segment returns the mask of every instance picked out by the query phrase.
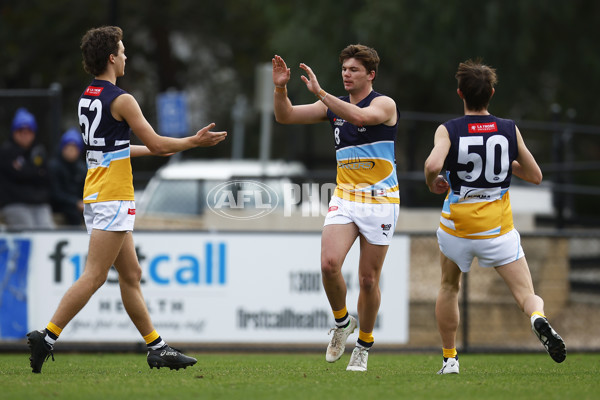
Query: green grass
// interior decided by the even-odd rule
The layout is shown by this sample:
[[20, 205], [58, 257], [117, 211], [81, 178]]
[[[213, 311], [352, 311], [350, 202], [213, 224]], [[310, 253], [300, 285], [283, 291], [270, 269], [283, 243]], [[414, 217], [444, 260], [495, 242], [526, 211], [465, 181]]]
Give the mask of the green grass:
[[348, 353], [336, 364], [327, 364], [321, 354], [196, 354], [200, 362], [196, 366], [179, 371], [148, 369], [144, 354], [85, 354], [57, 353], [55, 362], [47, 361], [41, 374], [31, 374], [27, 354], [0, 354], [0, 398], [8, 400], [42, 398], [66, 400], [73, 399], [93, 400], [145, 399], [337, 399], [438, 399], [455, 398], [459, 400], [490, 399], [545, 399], [600, 399], [600, 354], [570, 354], [564, 363], [556, 364], [545, 354], [497, 355], [493, 354], [461, 355], [461, 375], [438, 376], [434, 373], [441, 367], [441, 356], [428, 354], [399, 354], [377, 353], [375, 348], [369, 360], [369, 371], [365, 373], [347, 372], [345, 368], [349, 357]]

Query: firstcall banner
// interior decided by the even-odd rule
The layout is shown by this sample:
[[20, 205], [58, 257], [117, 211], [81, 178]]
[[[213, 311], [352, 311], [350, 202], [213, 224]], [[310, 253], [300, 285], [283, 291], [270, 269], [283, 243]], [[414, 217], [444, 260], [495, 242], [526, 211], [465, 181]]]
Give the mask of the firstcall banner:
[[[134, 232], [134, 240], [142, 271], [142, 289], [155, 329], [169, 342], [256, 343], [327, 343], [330, 338], [327, 334], [334, 321], [321, 281], [320, 268], [320, 233], [286, 233]], [[85, 266], [89, 237], [85, 232], [56, 232], [38, 233], [0, 233], [0, 340], [23, 339], [29, 330], [45, 328], [65, 292], [82, 273]], [[139, 342], [141, 338], [128, 316], [121, 300], [117, 271], [111, 268], [107, 281], [63, 331], [60, 341], [85, 342], [99, 338], [108, 342]], [[374, 334], [378, 343], [401, 344], [408, 342], [409, 268], [409, 237], [396, 234], [388, 251], [381, 278], [382, 302]], [[349, 253], [342, 270], [348, 286], [347, 304], [350, 313], [355, 315], [359, 290], [358, 273], [359, 246], [357, 241]]]

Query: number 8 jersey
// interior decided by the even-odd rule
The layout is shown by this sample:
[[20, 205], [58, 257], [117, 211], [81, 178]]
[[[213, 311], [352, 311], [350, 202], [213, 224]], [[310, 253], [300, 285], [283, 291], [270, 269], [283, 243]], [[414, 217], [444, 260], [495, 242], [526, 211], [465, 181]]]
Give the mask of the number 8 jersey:
[[84, 203], [121, 200], [134, 200], [134, 193], [132, 171], [130, 159], [130, 129], [126, 121], [118, 121], [112, 116], [110, 106], [115, 97], [128, 93], [107, 81], [94, 79], [81, 96], [78, 105], [78, 114], [86, 151], [86, 161], [88, 170], [85, 182], [83, 198]]
[[509, 189], [512, 173], [511, 162], [516, 159], [518, 152], [515, 123], [511, 120], [501, 119], [491, 115], [467, 115], [462, 117], [448, 121], [444, 124], [448, 132], [451, 144], [445, 163], [447, 177], [450, 187], [442, 211], [440, 222], [440, 228], [452, 235], [465, 238], [478, 239], [492, 238], [505, 234], [514, 228], [508, 189]]

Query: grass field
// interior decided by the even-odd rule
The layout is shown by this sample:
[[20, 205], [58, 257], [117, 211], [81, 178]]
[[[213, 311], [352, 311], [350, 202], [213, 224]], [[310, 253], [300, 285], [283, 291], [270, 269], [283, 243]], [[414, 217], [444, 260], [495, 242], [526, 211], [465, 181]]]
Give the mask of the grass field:
[[345, 372], [348, 354], [335, 364], [326, 363], [322, 354], [195, 354], [200, 362], [193, 367], [178, 371], [149, 369], [143, 354], [87, 354], [57, 353], [55, 362], [47, 361], [41, 374], [33, 374], [29, 367], [28, 354], [0, 354], [0, 400], [44, 398], [65, 400], [76, 399], [278, 399], [284, 400], [293, 399], [439, 399], [454, 398], [458, 400], [485, 399], [545, 399], [600, 399], [600, 354], [570, 354], [564, 363], [556, 364], [544, 353], [535, 354], [499, 355], [489, 354], [461, 355], [461, 375], [438, 376], [434, 373], [441, 367], [441, 356], [429, 354], [378, 353], [374, 350], [370, 356], [368, 373]]

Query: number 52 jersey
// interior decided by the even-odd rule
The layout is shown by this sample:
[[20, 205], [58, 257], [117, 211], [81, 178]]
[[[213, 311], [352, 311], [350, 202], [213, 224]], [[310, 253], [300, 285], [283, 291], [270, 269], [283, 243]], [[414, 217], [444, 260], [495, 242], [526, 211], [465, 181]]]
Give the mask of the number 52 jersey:
[[78, 116], [86, 151], [86, 161], [88, 169], [85, 181], [83, 199], [85, 203], [121, 200], [134, 200], [133, 178], [130, 157], [130, 128], [126, 122], [114, 119], [111, 112], [110, 105], [115, 98], [127, 92], [107, 81], [94, 79], [81, 96], [78, 105]]
[[498, 118], [492, 115], [467, 115], [462, 117], [448, 121], [443, 124], [447, 129], [451, 144], [445, 163], [447, 177], [450, 187], [443, 206], [440, 222], [440, 228], [452, 235], [465, 238], [478, 239], [492, 238], [505, 234], [514, 228], [508, 188], [509, 189], [512, 173], [511, 165], [518, 155], [515, 121]]

